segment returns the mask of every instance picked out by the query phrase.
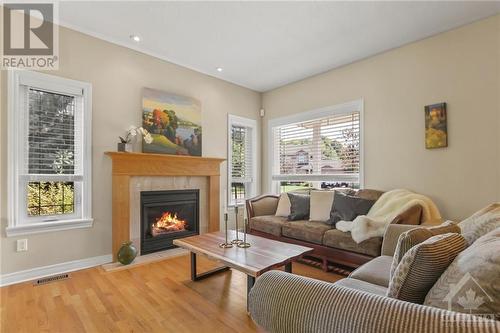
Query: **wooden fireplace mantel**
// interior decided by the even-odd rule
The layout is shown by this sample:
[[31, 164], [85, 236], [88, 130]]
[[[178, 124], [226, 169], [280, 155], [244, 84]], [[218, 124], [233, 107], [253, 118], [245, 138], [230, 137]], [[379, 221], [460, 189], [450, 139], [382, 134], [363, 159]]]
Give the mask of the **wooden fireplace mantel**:
[[204, 176], [209, 178], [208, 201], [209, 213], [208, 232], [219, 231], [220, 211], [220, 164], [226, 159], [186, 156], [138, 153], [110, 152], [104, 153], [112, 159], [112, 240], [113, 260], [116, 261], [116, 255], [122, 243], [130, 240], [130, 177], [137, 176]]

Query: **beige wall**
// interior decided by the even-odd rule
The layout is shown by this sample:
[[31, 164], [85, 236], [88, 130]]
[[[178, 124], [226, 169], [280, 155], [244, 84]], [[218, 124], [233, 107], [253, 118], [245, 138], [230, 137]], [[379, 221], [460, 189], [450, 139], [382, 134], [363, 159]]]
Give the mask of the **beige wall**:
[[[203, 118], [203, 156], [226, 157], [227, 151], [227, 137], [226, 126], [228, 113], [251, 118], [258, 119], [258, 112], [261, 106], [261, 97], [259, 93], [223, 81], [83, 34], [63, 28], [60, 31], [60, 70], [51, 74], [92, 83], [93, 89], [93, 214], [95, 221], [93, 228], [6, 238], [4, 228], [7, 224], [6, 161], [7, 157], [6, 126], [7, 121], [6, 94], [6, 72], [1, 70], [1, 199], [1, 274], [80, 259], [111, 254], [111, 161], [102, 153], [116, 150], [117, 137], [122, 134], [131, 125], [141, 125], [141, 89], [145, 86], [195, 98], [201, 101]], [[29, 238], [29, 252], [15, 252], [15, 243], [17, 238]], [[226, 188], [226, 178], [222, 177], [221, 188]], [[222, 175], [226, 175], [226, 163], [221, 168]]]
[[[464, 217], [494, 200], [500, 201], [500, 118], [500, 88], [499, 84], [500, 38], [500, 16], [491, 18], [411, 44], [263, 94], [263, 106], [267, 112], [263, 124], [263, 143], [267, 142], [267, 121], [274, 118], [362, 98], [364, 99], [365, 133], [365, 187], [387, 190], [397, 188], [406, 188], [426, 194], [436, 201], [444, 217], [455, 219]], [[426, 151], [424, 145], [424, 105], [446, 101], [448, 108], [449, 148]], [[268, 190], [267, 145], [263, 144], [263, 190]]]
[[[1, 274], [111, 253], [111, 162], [102, 152], [116, 149], [117, 137], [131, 124], [139, 125], [141, 121], [141, 87], [150, 87], [196, 98], [202, 102], [204, 143], [203, 156], [226, 157], [227, 137], [225, 127], [228, 113], [256, 119], [262, 102], [266, 110], [262, 136], [262, 182], [264, 191], [268, 189], [266, 124], [269, 119], [362, 98], [365, 103], [365, 187], [386, 189], [405, 187], [428, 195], [435, 200], [447, 218], [461, 218], [493, 200], [500, 201], [500, 64], [500, 15], [316, 76], [260, 95], [250, 90], [66, 29], [61, 29], [60, 42], [61, 70], [52, 74], [93, 83], [93, 212], [95, 223], [93, 228], [9, 238], [5, 237], [4, 227], [7, 223], [6, 162], [6, 72], [0, 71], [0, 104], [1, 108], [0, 147], [0, 185], [1, 205], [0, 270]], [[429, 151], [424, 148], [424, 105], [443, 101], [448, 103], [449, 117], [449, 148]], [[29, 238], [29, 252], [15, 253], [15, 241], [19, 238]], [[221, 188], [225, 188], [226, 180], [223, 176]], [[225, 174], [225, 163], [220, 170]]]

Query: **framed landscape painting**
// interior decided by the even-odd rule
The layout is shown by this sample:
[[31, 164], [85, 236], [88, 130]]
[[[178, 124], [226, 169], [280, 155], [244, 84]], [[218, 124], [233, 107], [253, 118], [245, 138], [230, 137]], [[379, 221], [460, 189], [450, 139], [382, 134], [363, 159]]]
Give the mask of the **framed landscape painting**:
[[426, 148], [429, 149], [446, 147], [448, 146], [447, 127], [447, 118], [446, 103], [441, 103], [425, 106], [425, 140]]
[[152, 143], [148, 144], [143, 141], [143, 152], [148, 153], [154, 153], [197, 156], [201, 156], [202, 146], [201, 107], [200, 103], [194, 99], [144, 87], [142, 104], [143, 108], [143, 127], [150, 132], [153, 139]]

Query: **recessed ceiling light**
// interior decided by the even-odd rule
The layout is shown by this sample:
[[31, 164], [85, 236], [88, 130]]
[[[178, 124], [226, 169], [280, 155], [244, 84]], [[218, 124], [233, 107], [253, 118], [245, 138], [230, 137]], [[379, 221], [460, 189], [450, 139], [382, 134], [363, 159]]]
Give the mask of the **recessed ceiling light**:
[[141, 40], [141, 38], [137, 35], [130, 35], [130, 37], [132, 40], [136, 42], [140, 42]]
[[223, 68], [222, 67], [218, 67], [215, 69], [219, 72], [222, 72], [223, 70]]

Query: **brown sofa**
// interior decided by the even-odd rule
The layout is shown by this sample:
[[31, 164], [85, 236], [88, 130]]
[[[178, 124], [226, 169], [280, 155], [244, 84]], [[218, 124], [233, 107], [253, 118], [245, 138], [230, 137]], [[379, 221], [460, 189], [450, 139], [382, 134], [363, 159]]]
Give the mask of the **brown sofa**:
[[[352, 238], [349, 232], [345, 233], [336, 229], [325, 223], [312, 221], [296, 221], [290, 222], [284, 217], [275, 216], [279, 198], [275, 195], [263, 195], [246, 201], [249, 224], [249, 233], [263, 237], [315, 248], [311, 256], [321, 261], [322, 269], [327, 270], [329, 262], [355, 268], [381, 255], [382, 237], [377, 237], [366, 240], [358, 244]], [[392, 224], [421, 225], [422, 206], [415, 205], [393, 219]], [[383, 193], [382, 191], [366, 189], [360, 190], [342, 189], [343, 192], [366, 199], [377, 200]]]

